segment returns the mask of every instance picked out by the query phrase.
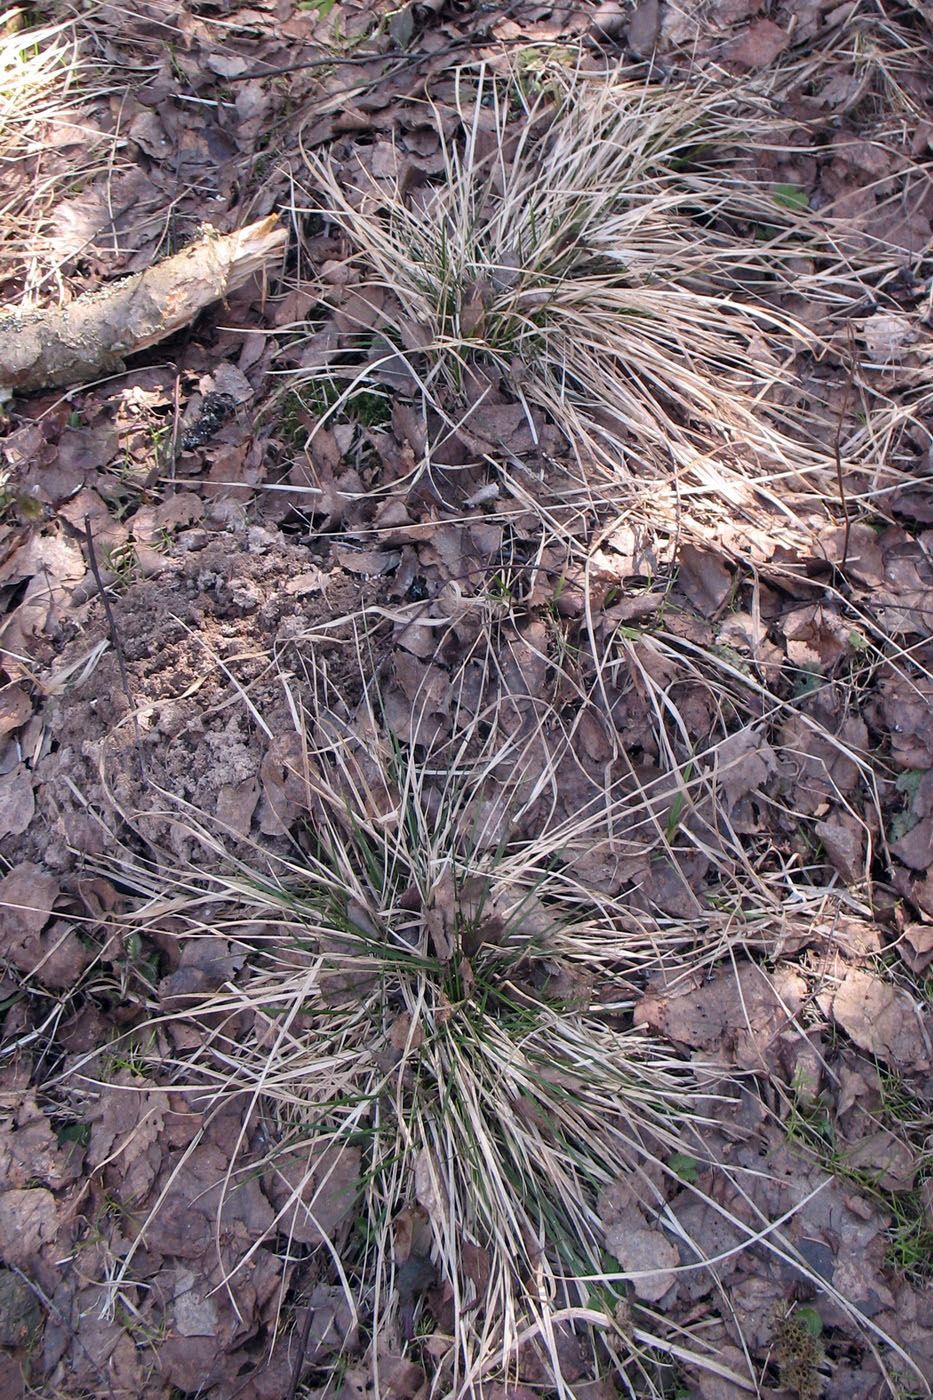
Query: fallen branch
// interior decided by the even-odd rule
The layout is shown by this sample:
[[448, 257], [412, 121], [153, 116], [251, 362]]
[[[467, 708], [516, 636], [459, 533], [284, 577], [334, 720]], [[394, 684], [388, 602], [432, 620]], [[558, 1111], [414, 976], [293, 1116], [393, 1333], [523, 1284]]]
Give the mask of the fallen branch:
[[81, 297], [67, 307], [30, 311], [0, 311], [0, 386], [7, 391], [26, 392], [84, 382], [125, 369], [125, 357], [152, 346], [187, 325], [201, 309], [235, 291], [285, 247], [288, 235], [275, 214], [226, 236], [209, 229], [196, 242], [143, 272]]

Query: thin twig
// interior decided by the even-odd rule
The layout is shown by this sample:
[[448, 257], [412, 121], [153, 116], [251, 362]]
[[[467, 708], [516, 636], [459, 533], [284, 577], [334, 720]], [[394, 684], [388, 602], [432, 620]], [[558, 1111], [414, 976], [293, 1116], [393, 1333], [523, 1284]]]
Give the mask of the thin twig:
[[849, 547], [851, 523], [848, 510], [843, 480], [841, 457], [841, 435], [854, 377], [854, 356], [851, 340], [851, 323], [848, 328], [850, 343], [848, 361], [848, 371], [842, 404], [837, 422], [833, 448], [837, 484], [844, 520], [844, 536], [842, 556], [838, 566], [841, 573], [845, 568]]
[[101, 597], [120, 674], [122, 686], [130, 707], [134, 728], [135, 742], [141, 778], [143, 774], [143, 757], [141, 737], [135, 704], [130, 690], [122, 647], [120, 642], [112, 609], [104, 585], [98, 564], [92, 533], [90, 515], [86, 515], [84, 521], [90, 567]]
[[[419, 63], [444, 57], [463, 49], [474, 50], [478, 44], [496, 45], [507, 48], [513, 46], [532, 47], [534, 42], [523, 34], [510, 38], [500, 38], [490, 33], [490, 25], [488, 21], [437, 50], [420, 50], [406, 54], [390, 51], [365, 50], [352, 55], [325, 54], [311, 59], [305, 59], [281, 66], [247, 70], [224, 79], [224, 83], [260, 80], [323, 67], [339, 68], [345, 65], [364, 65], [378, 60], [395, 61], [391, 73], [381, 75], [382, 79]], [[498, 24], [517, 8], [517, 0], [496, 12], [495, 19]]]
[[286, 1395], [285, 1400], [295, 1400], [298, 1385], [303, 1367], [309, 1341], [311, 1327], [316, 1309], [309, 1303], [296, 1357], [292, 1372], [289, 1388]]

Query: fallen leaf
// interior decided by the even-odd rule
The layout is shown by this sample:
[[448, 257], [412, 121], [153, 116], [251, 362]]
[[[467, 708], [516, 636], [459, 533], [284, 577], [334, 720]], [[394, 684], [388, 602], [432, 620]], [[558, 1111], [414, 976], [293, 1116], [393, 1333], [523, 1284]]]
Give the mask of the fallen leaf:
[[727, 599], [733, 587], [733, 577], [718, 554], [711, 550], [702, 550], [689, 542], [681, 546], [678, 557], [678, 583], [689, 599], [705, 617], [712, 617]]
[[920, 329], [908, 315], [877, 312], [864, 321], [863, 335], [869, 356], [876, 363], [887, 364], [902, 358], [916, 342], [921, 334]]
[[863, 1172], [870, 1177], [872, 1185], [882, 1190], [895, 1191], [907, 1191], [913, 1188], [919, 1164], [908, 1146], [887, 1129], [880, 1128], [854, 1141], [849, 1138], [840, 1141], [839, 1149], [847, 1169]]
[[87, 1155], [88, 1165], [103, 1173], [104, 1179], [111, 1186], [119, 1186], [120, 1198], [127, 1206], [140, 1202], [149, 1190], [162, 1163], [163, 1155], [160, 1139], [169, 1104], [168, 1096], [164, 1091], [132, 1074], [129, 1070], [120, 1070], [100, 1093], [96, 1103], [87, 1116], [90, 1127]]
[[[35, 1334], [42, 1320], [39, 1302], [28, 1281], [21, 1278], [8, 1269], [0, 1270], [0, 1347], [13, 1349], [25, 1346]], [[0, 1370], [0, 1394], [9, 1394], [12, 1400], [19, 1400], [24, 1392], [22, 1387], [14, 1389], [11, 1374], [9, 1392], [3, 1389], [5, 1383], [3, 1372]]]
[[401, 557], [400, 552], [355, 548], [336, 543], [332, 547], [333, 556], [338, 563], [349, 572], [371, 578], [390, 572], [397, 568]]
[[919, 1073], [930, 1069], [929, 1038], [929, 1020], [906, 993], [868, 972], [852, 968], [832, 998], [831, 1011], [833, 1018], [860, 1048], [906, 1073]]
[[[657, 45], [660, 27], [660, 11], [659, 0], [640, 0], [631, 16], [627, 32], [629, 46], [635, 55], [642, 58], [649, 58]], [[604, 3], [596, 12], [591, 22], [594, 27], [598, 26], [600, 12], [606, 8]]]
[[218, 821], [234, 835], [245, 839], [249, 834], [252, 818], [260, 797], [260, 785], [257, 777], [252, 777], [235, 784], [226, 784], [218, 791], [215, 810]]
[[929, 871], [933, 866], [933, 817], [925, 817], [914, 825], [903, 837], [891, 843], [891, 853], [911, 869], [922, 872]]
[[[629, 14], [626, 5], [617, 0], [602, 0], [590, 16], [590, 31], [598, 38], [614, 38], [620, 34], [629, 20]], [[658, 18], [658, 0], [646, 0], [638, 9], [654, 9], [655, 18], [655, 30], [657, 30]], [[638, 10], [631, 17], [631, 24], [635, 26]], [[640, 52], [629, 39], [634, 51]]]
[[933, 924], [912, 923], [906, 926], [897, 945], [900, 955], [914, 973], [923, 973], [933, 962]]
[[12, 682], [0, 688], [0, 738], [20, 727], [32, 716], [32, 705], [28, 696], [19, 684]]
[[761, 732], [749, 726], [726, 737], [715, 749], [716, 774], [730, 810], [748, 793], [759, 790], [777, 775], [778, 766], [775, 754]]
[[57, 989], [73, 987], [87, 963], [89, 954], [69, 924], [59, 921], [46, 928], [59, 893], [57, 881], [31, 862], [22, 862], [0, 881], [0, 949], [7, 961], [23, 973], [33, 975], [43, 985]]
[[361, 1155], [359, 1148], [339, 1143], [315, 1144], [301, 1153], [293, 1152], [277, 1157], [272, 1161], [266, 1190], [278, 1214], [276, 1229], [296, 1244], [317, 1245], [327, 1242], [333, 1243], [354, 1209], [360, 1190]]
[[33, 776], [25, 764], [19, 763], [10, 772], [0, 776], [0, 836], [21, 835], [28, 829], [35, 811], [34, 786]]
[[424, 1146], [417, 1155], [414, 1168], [414, 1182], [416, 1199], [427, 1214], [441, 1228], [448, 1215], [446, 1194], [436, 1161], [430, 1148]]
[[851, 651], [850, 629], [833, 609], [820, 605], [813, 605], [792, 612], [783, 619], [782, 628], [785, 637], [788, 657], [794, 665], [807, 669], [829, 670]]
[[453, 955], [458, 924], [458, 914], [456, 906], [456, 893], [453, 874], [448, 864], [434, 883], [424, 915], [425, 925], [433, 946], [435, 956], [444, 962], [449, 961]]
[[59, 1206], [52, 1192], [43, 1188], [5, 1190], [0, 1193], [0, 1255], [7, 1264], [28, 1270], [34, 1255], [38, 1254], [44, 1246], [53, 1244], [58, 1238], [63, 1223]]
[[675, 993], [647, 993], [635, 1006], [634, 1025], [646, 1026], [676, 1042], [701, 1049], [714, 1050], [745, 1068], [759, 1067], [774, 1060], [780, 1049], [779, 1037], [802, 1006], [806, 992], [804, 980], [789, 969], [778, 969], [773, 976], [753, 963], [740, 964], [736, 972], [725, 970], [698, 986], [681, 985]]
[[7, 1187], [23, 1187], [40, 1184], [58, 1191], [81, 1174], [84, 1151], [77, 1143], [66, 1141], [60, 1146], [46, 1114], [39, 1108], [34, 1094], [30, 1093], [24, 1099], [12, 1117], [0, 1124], [0, 1179]]
[[790, 41], [786, 32], [770, 20], [762, 19], [749, 23], [741, 36], [726, 47], [725, 54], [734, 64], [744, 69], [754, 70], [766, 67], [789, 46]]
[[864, 832], [855, 821], [848, 822], [843, 818], [830, 821], [818, 821], [813, 829], [821, 841], [832, 864], [847, 882], [854, 883], [865, 877]]
[[605, 1246], [618, 1260], [623, 1271], [632, 1275], [630, 1281], [637, 1297], [648, 1302], [658, 1302], [676, 1281], [677, 1275], [670, 1271], [680, 1264], [679, 1251], [659, 1229], [651, 1228], [638, 1208], [633, 1205], [625, 1209], [617, 1220], [604, 1228]]

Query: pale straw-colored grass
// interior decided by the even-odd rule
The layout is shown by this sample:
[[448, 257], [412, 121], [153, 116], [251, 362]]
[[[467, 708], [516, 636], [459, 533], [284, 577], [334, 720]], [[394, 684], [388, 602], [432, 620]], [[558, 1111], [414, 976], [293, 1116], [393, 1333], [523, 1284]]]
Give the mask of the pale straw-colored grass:
[[0, 209], [4, 229], [0, 273], [13, 282], [26, 305], [40, 296], [62, 293], [61, 266], [48, 237], [47, 216], [60, 201], [79, 192], [88, 182], [105, 174], [115, 158], [116, 138], [98, 125], [93, 109], [112, 91], [113, 65], [86, 44], [86, 27], [93, 13], [90, 9], [81, 19], [30, 26], [22, 9], [12, 9], [0, 17], [0, 166], [4, 181]]
[[[788, 139], [761, 101], [715, 88], [633, 85], [612, 74], [586, 75], [558, 69], [534, 99], [518, 77], [495, 78], [482, 68], [458, 75], [459, 132], [449, 136], [449, 113], [436, 115], [444, 178], [407, 194], [389, 179], [375, 180], [355, 157], [308, 151], [306, 208], [346, 234], [350, 284], [382, 307], [324, 365], [288, 374], [293, 388], [325, 380], [346, 386], [321, 421], [338, 413], [360, 388], [408, 374], [411, 400], [434, 426], [420, 470], [431, 470], [432, 448], [459, 428], [480, 425], [490, 384], [562, 431], [581, 503], [603, 501], [676, 529], [707, 535], [722, 521], [782, 524], [795, 537], [795, 498], [822, 519], [839, 504], [831, 415], [802, 406], [793, 371], [799, 355], [821, 356], [827, 347], [781, 304], [791, 294], [826, 313], [849, 307], [898, 261], [893, 250], [873, 246], [856, 261], [841, 250], [842, 228], [783, 201], [751, 176], [756, 148]], [[852, 472], [878, 445], [870, 422], [853, 432], [847, 420], [838, 445], [842, 468]], [[485, 454], [494, 474], [510, 466], [509, 451]]]
[[[202, 840], [212, 872], [167, 872], [127, 852], [118, 877], [142, 897], [126, 928], [147, 935], [168, 927], [181, 940], [225, 938], [243, 963], [240, 973], [177, 1016], [202, 1028], [196, 1044], [180, 1052], [164, 1031], [173, 1016], [154, 1019], [137, 1055], [203, 1106], [236, 1098], [243, 1110], [240, 1142], [229, 1163], [225, 1189], [255, 1170], [287, 1183], [275, 1226], [285, 1251], [295, 1208], [313, 1217], [335, 1191], [345, 1193], [356, 1228], [324, 1245], [351, 1311], [361, 1327], [379, 1394], [379, 1355], [399, 1347], [429, 1313], [420, 1295], [406, 1299], [399, 1231], [421, 1228], [420, 1250], [452, 1309], [453, 1330], [431, 1342], [436, 1394], [479, 1394], [487, 1381], [515, 1375], [533, 1345], [560, 1395], [575, 1393], [563, 1374], [561, 1335], [568, 1327], [591, 1355], [592, 1376], [611, 1370], [631, 1394], [657, 1391], [656, 1365], [678, 1364], [733, 1376], [697, 1331], [673, 1329], [647, 1305], [631, 1321], [624, 1295], [636, 1278], [605, 1254], [599, 1193], [623, 1178], [652, 1200], [669, 1239], [684, 1238], [689, 1268], [716, 1267], [692, 1246], [666, 1201], [678, 1151], [703, 1159], [703, 1132], [727, 1081], [631, 1026], [631, 1013], [646, 975], [664, 973], [667, 985], [744, 951], [777, 952], [795, 932], [829, 919], [833, 896], [791, 860], [783, 871], [767, 836], [751, 840], [731, 830], [718, 797], [726, 735], [757, 713], [765, 727], [788, 706], [743, 672], [679, 639], [623, 637], [576, 699], [585, 712], [627, 667], [651, 698], [659, 771], [656, 777], [618, 780], [569, 815], [558, 801], [559, 758], [574, 749], [549, 708], [520, 740], [506, 722], [510, 706], [496, 697], [495, 652], [487, 636], [486, 701], [459, 711], [452, 733], [425, 740], [426, 694], [412, 702], [411, 730], [423, 743], [401, 741], [388, 724], [365, 620], [358, 630], [362, 698], [350, 709], [311, 646], [304, 653], [304, 685], [282, 667], [300, 746], [292, 770], [306, 785], [308, 817], [290, 855], [232, 845], [215, 823], [166, 794], [166, 809]], [[706, 851], [717, 876], [714, 894], [692, 920], [638, 910], [627, 894], [596, 890], [577, 870], [579, 857], [600, 844], [672, 860], [692, 849]], [[655, 684], [657, 654], [710, 694], [722, 717], [709, 748], [693, 756], [676, 700]], [[744, 1224], [713, 1204], [744, 1238], [809, 1271], [778, 1221]], [[312, 1162], [344, 1148], [361, 1154], [347, 1177], [336, 1155], [326, 1179], [312, 1179]], [[113, 1301], [132, 1279], [135, 1245], [114, 1272]], [[284, 1159], [296, 1151], [309, 1163], [303, 1175], [283, 1174]], [[259, 1129], [268, 1145], [261, 1161], [249, 1147]], [[871, 1343], [872, 1324], [855, 1318]]]

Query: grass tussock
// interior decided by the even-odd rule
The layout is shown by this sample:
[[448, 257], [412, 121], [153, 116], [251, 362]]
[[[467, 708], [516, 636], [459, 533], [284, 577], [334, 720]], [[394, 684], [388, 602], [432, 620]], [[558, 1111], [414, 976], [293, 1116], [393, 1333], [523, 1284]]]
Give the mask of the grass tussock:
[[[444, 172], [439, 182], [407, 191], [329, 153], [306, 155], [312, 189], [308, 209], [345, 232], [360, 293], [381, 307], [355, 340], [320, 369], [298, 371], [298, 382], [344, 379], [346, 398], [405, 369], [413, 399], [435, 425], [422, 469], [444, 438], [482, 422], [484, 400], [498, 390], [525, 407], [533, 431], [542, 416], [559, 428], [577, 465], [581, 497], [609, 489], [616, 503], [685, 524], [726, 511], [754, 514], [756, 498], [786, 518], [788, 494], [839, 500], [826, 418], [799, 403], [792, 372], [796, 357], [823, 353], [819, 338], [784, 308], [790, 293], [826, 310], [852, 304], [889, 261], [881, 247], [866, 253], [857, 273], [840, 251], [835, 230], [754, 179], [754, 148], [787, 141], [762, 102], [709, 90], [630, 84], [608, 75], [588, 76], [578, 70], [556, 72], [533, 93], [522, 78], [494, 79], [484, 70], [459, 75], [458, 132], [436, 112]], [[863, 454], [873, 438], [864, 428], [851, 445]]]
[[[429, 1294], [451, 1334], [441, 1368], [452, 1391], [512, 1372], [533, 1347], [563, 1390], [554, 1328], [597, 1323], [591, 1344], [626, 1375], [650, 1331], [637, 1342], [625, 1327], [621, 1269], [606, 1256], [596, 1201], [624, 1173], [645, 1182], [681, 1147], [688, 1122], [696, 1128], [702, 1073], [630, 1027], [631, 970], [659, 952], [653, 941], [601, 924], [594, 910], [568, 908], [569, 880], [531, 848], [508, 851], [482, 831], [484, 759], [451, 764], [438, 787], [438, 767], [377, 734], [375, 720], [361, 738], [321, 716], [305, 756], [311, 818], [299, 839], [303, 852], [265, 881], [242, 865], [238, 874], [167, 890], [160, 876], [134, 923], [142, 933], [164, 924], [224, 936], [250, 960], [243, 988], [216, 992], [204, 1006], [212, 1027], [194, 1053], [174, 1062], [176, 1082], [218, 1096], [245, 1095], [244, 1136], [260, 1120], [270, 1145], [265, 1170], [283, 1183], [276, 1228], [287, 1237], [297, 1206], [302, 1221], [333, 1209], [333, 1194], [345, 1193], [356, 1226], [338, 1254], [348, 1299], [378, 1348], [393, 1337], [411, 1337]], [[333, 1170], [320, 1181], [310, 1163], [328, 1151]], [[425, 1271], [420, 1289], [410, 1288], [413, 1259]], [[234, 1190], [240, 1167], [233, 1161], [227, 1187]], [[288, 1170], [297, 1150], [307, 1170]], [[163, 1071], [173, 1063], [158, 1047]]]
[[[699, 760], [679, 755], [677, 707], [655, 713], [663, 774], [606, 791], [600, 811], [583, 805], [573, 817], [539, 797], [547, 784], [497, 725], [492, 711], [479, 705], [450, 738], [427, 743], [415, 700], [411, 729], [423, 742], [399, 739], [388, 722], [372, 660], [360, 646], [363, 698], [351, 712], [312, 657], [314, 703], [306, 708], [285, 671], [299, 743], [292, 773], [306, 784], [308, 814], [289, 858], [227, 854], [226, 874], [167, 877], [129, 857], [120, 878], [146, 897], [129, 921], [136, 936], [170, 931], [181, 943], [224, 940], [240, 973], [193, 1006], [159, 1016], [144, 1036], [142, 1057], [202, 1105], [236, 1100], [244, 1112], [224, 1191], [259, 1170], [278, 1212], [270, 1234], [290, 1257], [312, 1238], [324, 1244], [374, 1368], [383, 1354], [430, 1336], [437, 1384], [445, 1394], [477, 1393], [485, 1382], [529, 1373], [532, 1355], [561, 1394], [574, 1393], [564, 1375], [569, 1341], [587, 1350], [586, 1375], [614, 1373], [631, 1393], [659, 1393], [657, 1364], [683, 1363], [727, 1374], [699, 1337], [671, 1333], [648, 1306], [630, 1313], [629, 1289], [639, 1277], [607, 1252], [602, 1201], [620, 1182], [680, 1239], [684, 1232], [664, 1206], [685, 1151], [702, 1163], [704, 1131], [713, 1126], [722, 1073], [687, 1059], [632, 1026], [632, 1009], [649, 971], [683, 978], [744, 947], [764, 945], [821, 914], [827, 893], [796, 876], [779, 889], [762, 852], [746, 854], [724, 820], [716, 842], [708, 822], [725, 735]], [[626, 894], [600, 895], [581, 880], [575, 857], [605, 839], [606, 828], [659, 855], [701, 849], [719, 864], [720, 897], [691, 918], [638, 916]], [[741, 700], [736, 676], [680, 658], [725, 706]], [[226, 844], [196, 811], [178, 815], [218, 858]], [[768, 1227], [757, 1242], [808, 1267], [779, 1231]], [[172, 1023], [194, 1017], [200, 1034], [173, 1039]], [[114, 1295], [132, 1274], [133, 1249], [115, 1271]], [[267, 1241], [257, 1239], [237, 1268]]]

